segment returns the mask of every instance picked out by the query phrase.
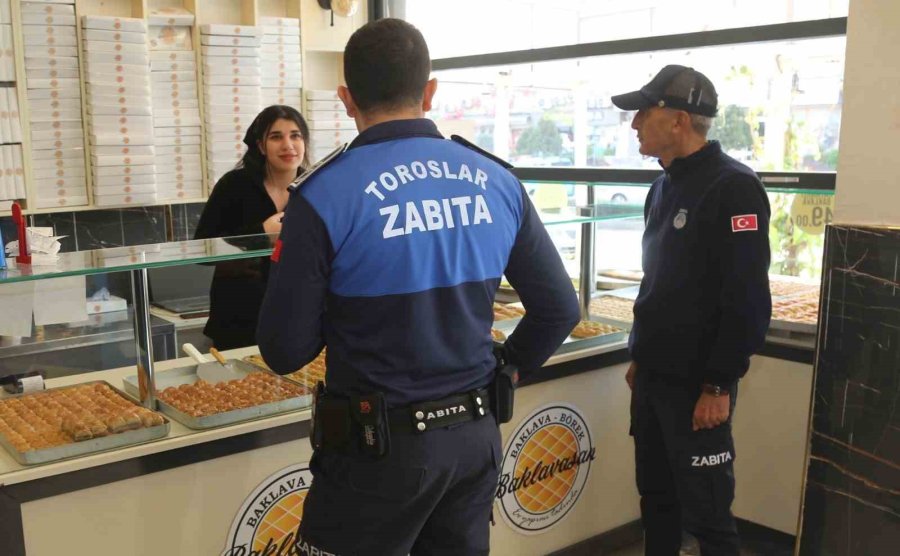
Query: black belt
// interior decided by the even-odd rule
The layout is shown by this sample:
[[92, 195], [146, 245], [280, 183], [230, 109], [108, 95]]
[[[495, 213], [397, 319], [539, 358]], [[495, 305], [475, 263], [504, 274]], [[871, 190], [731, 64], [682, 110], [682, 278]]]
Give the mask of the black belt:
[[388, 418], [391, 432], [421, 434], [435, 429], [479, 419], [491, 414], [489, 394], [486, 388], [465, 393], [452, 395], [439, 400], [416, 403], [405, 407], [388, 409]]

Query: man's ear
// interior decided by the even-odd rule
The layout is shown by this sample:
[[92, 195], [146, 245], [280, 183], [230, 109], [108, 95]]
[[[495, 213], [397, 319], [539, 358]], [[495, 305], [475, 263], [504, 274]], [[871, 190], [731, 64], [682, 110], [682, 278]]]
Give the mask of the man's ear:
[[423, 98], [422, 106], [423, 112], [427, 112], [431, 110], [433, 98], [436, 92], [438, 83], [436, 78], [432, 78], [426, 83], [424, 91]]
[[359, 111], [347, 86], [339, 85], [337, 91], [338, 95], [345, 107], [348, 117], [355, 119], [359, 113]]

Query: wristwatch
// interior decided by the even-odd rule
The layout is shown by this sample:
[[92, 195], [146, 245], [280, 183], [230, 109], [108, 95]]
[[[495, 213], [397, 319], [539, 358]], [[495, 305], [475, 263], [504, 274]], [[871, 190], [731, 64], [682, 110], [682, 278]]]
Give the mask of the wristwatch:
[[729, 391], [717, 385], [707, 383], [702, 385], [702, 389], [704, 393], [712, 395], [716, 397], [725, 396], [730, 394]]

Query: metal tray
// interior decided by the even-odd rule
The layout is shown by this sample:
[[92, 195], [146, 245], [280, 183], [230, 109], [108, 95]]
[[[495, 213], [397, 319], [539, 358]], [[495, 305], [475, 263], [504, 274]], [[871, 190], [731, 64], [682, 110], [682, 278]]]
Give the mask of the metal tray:
[[[562, 354], [598, 346], [610, 344], [625, 340], [628, 336], [628, 331], [623, 329], [622, 331], [605, 334], [582, 339], [568, 336], [554, 354]], [[501, 331], [508, 337], [512, 334], [516, 327], [518, 321], [510, 323], [506, 320], [493, 323], [494, 327]], [[621, 323], [613, 322], [606, 320], [592, 317], [590, 320], [606, 324], [610, 324], [616, 326], [622, 326]]]
[[[167, 436], [170, 429], [170, 423], [165, 417], [162, 425], [123, 432], [78, 442], [74, 442], [49, 448], [20, 452], [13, 447], [4, 436], [0, 434], [0, 443], [19, 464], [26, 465], [41, 464], [105, 451], [146, 442]], [[133, 404], [133, 400], [105, 381], [91, 381], [82, 384], [106, 384], [116, 393]], [[72, 386], [47, 389], [46, 391], [71, 389]], [[32, 394], [20, 394], [10, 398], [22, 397]]]
[[770, 329], [804, 333], [806, 334], [815, 335], [817, 331], [817, 324], [813, 324], [781, 320], [776, 320], [772, 319], [770, 323]]
[[[312, 402], [312, 394], [302, 396], [201, 417], [194, 417], [186, 414], [161, 400], [156, 399], [160, 411], [191, 429], [207, 429], [270, 416], [286, 412], [308, 408]], [[155, 373], [156, 389], [160, 391], [168, 387], [195, 383], [198, 379], [196, 372], [197, 364]], [[126, 392], [137, 399], [139, 395], [137, 375], [124, 377], [123, 382]], [[228, 361], [238, 370], [244, 371], [247, 375], [253, 372], [268, 372], [243, 360], [232, 360]], [[273, 375], [283, 379], [278, 374], [268, 371]]]

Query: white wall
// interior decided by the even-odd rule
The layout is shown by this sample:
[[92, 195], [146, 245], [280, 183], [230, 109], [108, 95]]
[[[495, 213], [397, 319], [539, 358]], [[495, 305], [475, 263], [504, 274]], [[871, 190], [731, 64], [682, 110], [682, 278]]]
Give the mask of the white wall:
[[896, 0], [852, 0], [849, 8], [844, 94], [836, 195], [835, 222], [845, 224], [900, 225], [900, 182], [896, 163], [897, 147], [900, 143], [900, 42], [900, 3]]

